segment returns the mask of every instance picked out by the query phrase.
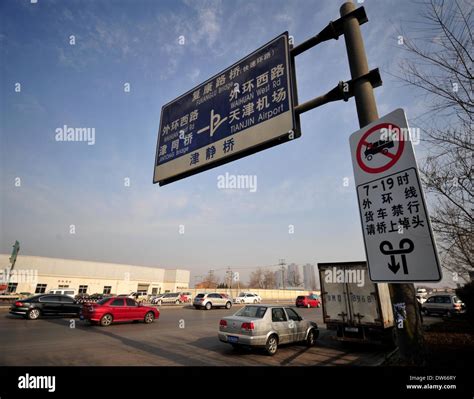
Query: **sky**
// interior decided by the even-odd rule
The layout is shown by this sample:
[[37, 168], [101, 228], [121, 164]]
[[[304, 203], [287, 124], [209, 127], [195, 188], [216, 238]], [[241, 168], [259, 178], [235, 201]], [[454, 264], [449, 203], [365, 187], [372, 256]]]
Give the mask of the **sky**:
[[[282, 259], [296, 264], [365, 260], [365, 256], [349, 149], [349, 135], [359, 129], [354, 100], [329, 104], [301, 115], [301, 138], [160, 188], [152, 182], [161, 107], [287, 30], [297, 45], [339, 17], [340, 2], [325, 0], [183, 1], [115, 0], [99, 1], [5, 0], [0, 3], [1, 98], [1, 137], [0, 252], [9, 254], [15, 239], [21, 242], [21, 254], [190, 269], [193, 282], [212, 268], [220, 275], [229, 266], [245, 277], [258, 266], [273, 267]], [[425, 112], [425, 96], [390, 76], [405, 53], [398, 43], [399, 27], [416, 17], [420, 6], [404, 0], [364, 0], [363, 3], [370, 21], [361, 27], [370, 68], [380, 68], [384, 86], [374, 89], [380, 117], [399, 107], [405, 108], [411, 127], [416, 127], [417, 117]], [[315, 47], [296, 58], [297, 82], [300, 102], [325, 93], [340, 81], [351, 79], [343, 37]], [[219, 174], [257, 175], [257, 191], [220, 189], [217, 183]], [[55, 129], [64, 126], [95, 128], [95, 143], [55, 141]], [[423, 142], [414, 149], [420, 162], [425, 151]], [[289, 235], [289, 225], [294, 226], [294, 233]], [[184, 225], [184, 234], [180, 234], [179, 225]]]

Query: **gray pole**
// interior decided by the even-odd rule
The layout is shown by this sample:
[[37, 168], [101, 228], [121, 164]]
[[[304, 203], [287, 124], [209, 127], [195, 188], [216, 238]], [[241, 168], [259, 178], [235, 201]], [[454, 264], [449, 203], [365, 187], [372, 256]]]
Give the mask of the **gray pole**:
[[[406, 318], [402, 326], [396, 326], [397, 336], [397, 342], [401, 358], [406, 362], [419, 365], [423, 363], [423, 336], [420, 316], [417, 301], [415, 297], [415, 290], [413, 284], [389, 284], [392, 302], [405, 304], [406, 314]], [[369, 73], [367, 58], [358, 20], [354, 17], [349, 17], [344, 20], [343, 26], [344, 35], [352, 79]], [[372, 85], [367, 79], [361, 79], [354, 82], [354, 94], [359, 122], [361, 128], [379, 118]], [[340, 9], [340, 15], [343, 17], [355, 9], [355, 5], [351, 2], [345, 2]]]

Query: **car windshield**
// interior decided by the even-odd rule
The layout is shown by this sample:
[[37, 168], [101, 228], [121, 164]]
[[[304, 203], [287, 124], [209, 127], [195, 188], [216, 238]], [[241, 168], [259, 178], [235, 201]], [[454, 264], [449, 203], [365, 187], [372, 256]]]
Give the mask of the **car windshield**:
[[297, 300], [301, 300], [305, 298], [304, 296], [299, 296], [298, 295]]
[[104, 298], [102, 299], [96, 303], [100, 304], [98, 305], [103, 305], [111, 298]]
[[461, 303], [462, 301], [456, 296], [453, 297], [453, 302], [456, 303]]
[[235, 316], [252, 318], [263, 318], [267, 309], [266, 307], [260, 306], [246, 306], [238, 311], [235, 315]]
[[195, 297], [198, 298], [202, 298], [206, 295], [204, 294], [199, 294]]
[[242, 292], [237, 296], [241, 297], [245, 297], [246, 293]]

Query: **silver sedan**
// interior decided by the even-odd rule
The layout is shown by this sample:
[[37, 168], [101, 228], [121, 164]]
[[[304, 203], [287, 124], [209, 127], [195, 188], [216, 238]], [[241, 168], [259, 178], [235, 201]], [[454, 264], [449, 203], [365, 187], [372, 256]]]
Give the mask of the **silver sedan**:
[[311, 321], [305, 320], [293, 309], [287, 306], [258, 304], [260, 305], [247, 305], [232, 316], [221, 319], [220, 322], [218, 336], [220, 341], [230, 344], [235, 348], [243, 346], [264, 348], [269, 355], [274, 355], [277, 351], [278, 345], [305, 341], [308, 346], [313, 346], [319, 335], [319, 331], [316, 323]]

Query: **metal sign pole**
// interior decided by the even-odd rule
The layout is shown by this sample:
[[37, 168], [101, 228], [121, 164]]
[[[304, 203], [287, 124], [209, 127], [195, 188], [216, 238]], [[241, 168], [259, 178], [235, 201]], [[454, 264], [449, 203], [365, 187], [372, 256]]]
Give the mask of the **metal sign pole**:
[[[351, 75], [353, 81], [353, 88], [360, 128], [365, 126], [379, 118], [372, 85], [368, 79], [356, 79], [369, 73], [366, 54], [359, 23], [356, 17], [347, 15], [356, 10], [353, 2], [345, 2], [340, 9], [340, 14], [343, 18], [343, 29]], [[423, 339], [421, 319], [415, 294], [414, 284], [389, 284], [392, 304], [404, 304], [405, 313], [400, 315], [399, 324], [395, 318], [395, 326], [397, 333], [397, 341], [401, 357], [406, 361], [417, 364], [423, 363]]]

